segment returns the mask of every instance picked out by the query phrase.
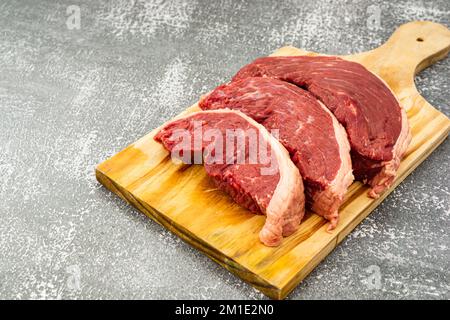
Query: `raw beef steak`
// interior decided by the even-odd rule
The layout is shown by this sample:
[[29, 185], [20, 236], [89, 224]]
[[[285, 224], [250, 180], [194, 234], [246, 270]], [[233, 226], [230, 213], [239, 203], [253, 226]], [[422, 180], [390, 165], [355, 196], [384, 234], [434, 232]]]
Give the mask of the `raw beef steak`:
[[267, 215], [265, 224], [259, 235], [262, 242], [269, 246], [276, 246], [280, 244], [282, 237], [292, 234], [297, 228], [304, 215], [304, 192], [302, 180], [298, 170], [292, 162], [286, 149], [262, 126], [241, 112], [230, 110], [214, 110], [194, 113], [168, 123], [157, 133], [154, 139], [159, 142], [176, 157], [187, 163], [193, 163], [203, 162], [207, 174], [211, 177], [218, 187], [226, 192], [238, 203], [256, 213], [263, 213]]
[[353, 181], [350, 153], [350, 148], [345, 130], [326, 107], [308, 92], [286, 82], [269, 78], [251, 77], [217, 87], [214, 91], [200, 100], [199, 107], [204, 110], [214, 110], [227, 108], [241, 111], [261, 124], [270, 131], [279, 130], [279, 140], [289, 152], [292, 160], [299, 169], [305, 185], [306, 200], [311, 210], [323, 216], [330, 221], [330, 229], [336, 226], [338, 219], [338, 209], [349, 186]]
[[235, 76], [232, 81], [238, 81], [248, 77], [270, 77], [292, 83], [309, 91], [326, 105], [346, 129], [352, 150], [353, 173], [357, 179], [369, 184], [372, 188], [369, 195], [375, 198], [394, 181], [400, 161], [405, 152], [410, 140], [409, 126], [406, 115], [391, 91], [382, 80], [357, 63], [344, 60], [338, 57], [322, 56], [293, 56], [289, 57], [269, 57], [259, 58], [241, 69]]

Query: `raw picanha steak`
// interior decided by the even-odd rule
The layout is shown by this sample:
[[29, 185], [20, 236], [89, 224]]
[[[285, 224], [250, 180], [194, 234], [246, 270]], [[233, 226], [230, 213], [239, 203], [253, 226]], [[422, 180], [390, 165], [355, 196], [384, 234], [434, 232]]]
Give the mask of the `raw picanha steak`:
[[406, 114], [387, 85], [378, 77], [358, 63], [347, 61], [337, 57], [321, 56], [291, 56], [289, 57], [267, 57], [259, 58], [241, 69], [234, 77], [232, 81], [237, 81], [250, 77], [270, 77], [292, 83], [307, 90], [324, 103], [346, 129], [350, 143], [353, 168], [355, 178], [369, 184], [372, 188], [369, 195], [376, 198], [383, 190], [391, 185], [395, 178], [397, 170], [411, 138]]
[[299, 169], [305, 186], [306, 199], [309, 207], [313, 211], [323, 216], [330, 221], [330, 229], [336, 226], [338, 219], [338, 209], [349, 186], [353, 181], [349, 143], [344, 129], [329, 110], [310, 93], [292, 84], [271, 78], [251, 77], [220, 86], [199, 101], [199, 107], [204, 110], [214, 110], [227, 108], [241, 111], [261, 124], [270, 131], [279, 130], [279, 140], [289, 152], [291, 158]]
[[297, 228], [304, 215], [304, 192], [302, 180], [298, 170], [292, 162], [287, 151], [264, 127], [242, 113], [238, 111], [228, 110], [215, 110], [194, 113], [168, 123], [155, 135], [154, 139], [159, 142], [176, 157], [187, 163], [196, 163], [203, 162], [206, 171], [220, 189], [226, 192], [239, 204], [256, 213], [264, 213], [266, 217], [266, 222], [259, 236], [261, 241], [267, 246], [276, 246], [280, 244], [282, 237], [292, 234]]

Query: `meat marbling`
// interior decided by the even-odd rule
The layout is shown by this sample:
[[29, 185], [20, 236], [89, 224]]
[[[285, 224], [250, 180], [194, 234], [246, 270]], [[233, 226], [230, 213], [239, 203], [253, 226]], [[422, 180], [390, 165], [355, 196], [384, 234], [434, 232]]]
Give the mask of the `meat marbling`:
[[347, 61], [337, 57], [323, 56], [292, 56], [288, 57], [265, 57], [257, 59], [243, 68], [233, 77], [232, 81], [238, 81], [250, 77], [267, 77], [274, 78], [294, 84], [307, 90], [324, 103], [346, 129], [350, 143], [354, 177], [372, 186], [369, 196], [376, 197], [394, 181], [398, 167], [410, 141], [411, 137], [406, 114], [389, 88], [382, 80], [358, 63]]
[[[298, 170], [292, 162], [287, 151], [264, 127], [242, 113], [238, 111], [228, 110], [213, 110], [193, 113], [170, 122], [163, 126], [154, 138], [170, 151], [185, 162], [189, 163], [199, 155], [207, 173], [221, 190], [225, 191], [238, 203], [256, 213], [265, 213], [266, 221], [259, 235], [261, 242], [269, 246], [276, 246], [280, 244], [282, 237], [292, 234], [297, 228], [304, 215], [304, 192], [302, 179]], [[258, 160], [261, 160], [261, 149], [265, 143], [268, 161], [251, 162], [251, 150], [258, 150]], [[227, 141], [230, 132], [239, 133], [245, 142], [242, 146], [238, 142], [239, 138], [233, 140], [230, 154], [230, 144], [222, 142]], [[252, 133], [256, 132], [258, 136], [257, 149], [252, 142]], [[198, 144], [195, 139], [200, 139]]]
[[350, 154], [350, 148], [345, 131], [328, 109], [310, 93], [286, 82], [270, 78], [252, 77], [220, 86], [199, 101], [199, 107], [204, 110], [214, 110], [227, 108], [241, 111], [266, 127], [269, 131], [278, 130], [279, 140], [289, 152], [293, 161], [299, 169], [305, 185], [306, 199], [311, 210], [323, 216], [330, 221], [330, 230], [336, 226], [338, 219], [338, 209], [349, 186], [353, 181]]

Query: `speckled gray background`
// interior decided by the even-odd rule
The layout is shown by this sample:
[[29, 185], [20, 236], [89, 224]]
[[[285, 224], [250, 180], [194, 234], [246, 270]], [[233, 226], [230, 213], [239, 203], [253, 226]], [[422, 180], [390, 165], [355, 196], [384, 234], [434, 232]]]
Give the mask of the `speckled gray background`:
[[[449, 24], [450, 4], [449, 0], [429, 1], [344, 1], [340, 3], [309, 1], [147, 1], [25, 1], [1, 0], [0, 8], [0, 298], [263, 298], [261, 294], [120, 200], [97, 183], [94, 176], [94, 166], [190, 105], [202, 94], [230, 78], [240, 66], [285, 44], [326, 53], [342, 54], [370, 49], [383, 43], [397, 26], [410, 20], [423, 19]], [[450, 203], [450, 143], [448, 139], [371, 214], [289, 297], [293, 299], [394, 298], [450, 299], [450, 292]], [[422, 72], [416, 80], [417, 86], [426, 99], [446, 114], [450, 115], [450, 60], [447, 59]], [[69, 5], [78, 5], [81, 10], [80, 30], [68, 28], [66, 10]], [[381, 14], [379, 28], [368, 17], [378, 10]]]

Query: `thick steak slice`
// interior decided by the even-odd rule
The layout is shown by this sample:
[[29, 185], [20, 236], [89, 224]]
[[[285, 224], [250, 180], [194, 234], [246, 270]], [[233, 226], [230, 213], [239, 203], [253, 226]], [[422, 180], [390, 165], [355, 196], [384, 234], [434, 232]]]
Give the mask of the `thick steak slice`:
[[154, 139], [163, 144], [165, 148], [171, 152], [173, 157], [180, 159], [186, 163], [203, 163], [207, 174], [211, 177], [218, 187], [226, 192], [238, 203], [256, 213], [263, 213], [267, 216], [265, 224], [259, 235], [262, 242], [269, 246], [276, 246], [280, 244], [282, 237], [292, 234], [297, 228], [304, 215], [304, 192], [302, 180], [298, 170], [292, 162], [287, 151], [264, 127], [242, 113], [238, 111], [228, 110], [214, 110], [194, 113], [168, 123], [155, 135]]
[[352, 150], [353, 172], [357, 179], [369, 184], [372, 188], [369, 195], [375, 198], [394, 181], [400, 161], [405, 152], [410, 140], [409, 127], [405, 112], [400, 106], [394, 95], [384, 82], [361, 65], [357, 63], [344, 60], [337, 57], [319, 56], [294, 56], [290, 57], [269, 57], [259, 58], [241, 69], [235, 76], [232, 81], [238, 81], [248, 77], [270, 77], [292, 83], [309, 91], [326, 105], [346, 129]]
[[278, 139], [290, 153], [291, 158], [299, 169], [305, 185], [306, 200], [311, 210], [323, 216], [330, 221], [330, 229], [336, 226], [338, 219], [338, 209], [349, 186], [353, 181], [350, 153], [350, 148], [345, 130], [327, 108], [310, 93], [286, 82], [269, 78], [252, 77], [217, 87], [214, 91], [201, 99], [199, 103], [200, 108], [204, 110], [214, 110], [227, 108], [241, 111], [261, 124], [271, 132], [278, 129]]

